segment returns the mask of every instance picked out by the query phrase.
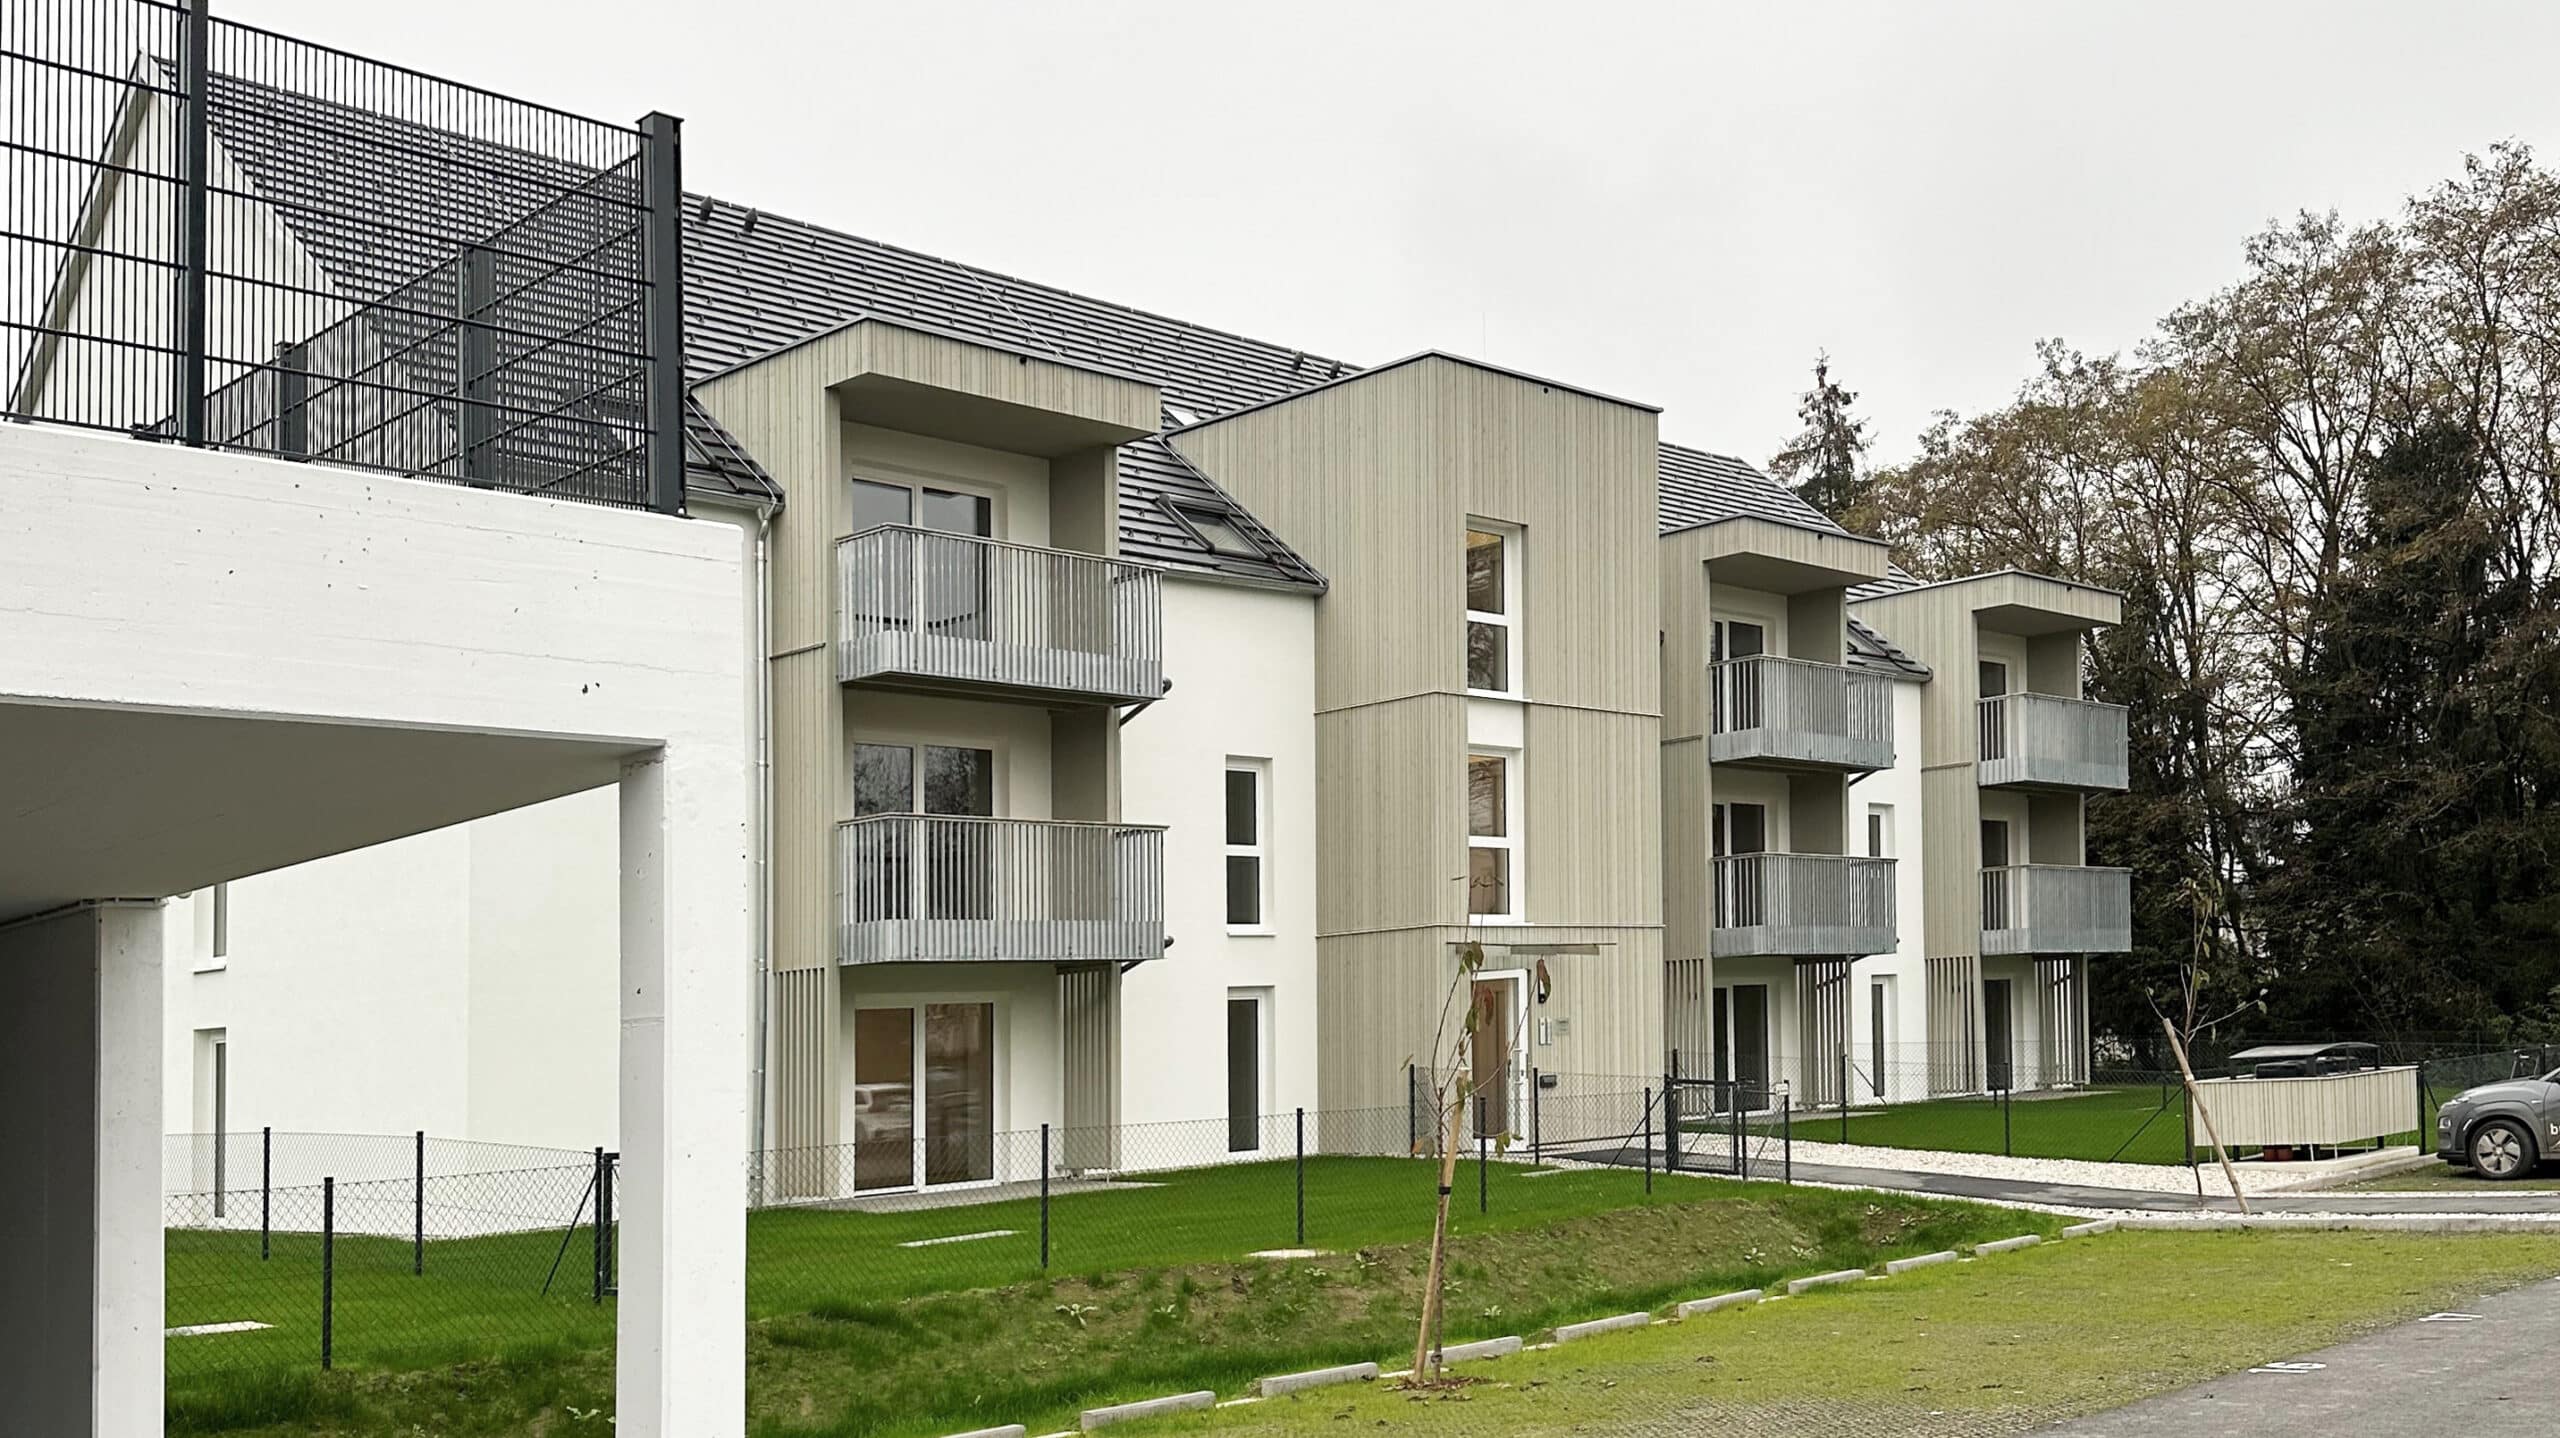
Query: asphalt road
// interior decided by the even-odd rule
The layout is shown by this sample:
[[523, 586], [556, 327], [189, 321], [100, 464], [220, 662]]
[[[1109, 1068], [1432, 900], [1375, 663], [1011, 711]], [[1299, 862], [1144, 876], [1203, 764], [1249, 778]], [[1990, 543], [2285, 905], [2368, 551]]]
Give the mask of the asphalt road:
[[2359, 1340], [2259, 1367], [2105, 1413], [2036, 1430], [2053, 1438], [2195, 1438], [2227, 1434], [2262, 1438], [2331, 1438], [2421, 1430], [2467, 1438], [2547, 1438], [2560, 1431], [2560, 1383], [2553, 1382], [2554, 1353], [2560, 1353], [2560, 1279], [2470, 1302], [2453, 1315], [2409, 1323]]

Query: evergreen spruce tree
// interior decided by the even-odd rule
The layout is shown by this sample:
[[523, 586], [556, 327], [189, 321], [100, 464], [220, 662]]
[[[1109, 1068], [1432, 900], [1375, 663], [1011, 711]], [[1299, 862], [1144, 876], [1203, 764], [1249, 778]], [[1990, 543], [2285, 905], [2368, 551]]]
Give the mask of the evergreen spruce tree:
[[1857, 396], [1830, 379], [1827, 353], [1816, 357], [1813, 387], [1800, 399], [1799, 414], [1805, 428], [1770, 460], [1771, 473], [1812, 506], [1836, 520], [1845, 520], [1864, 494], [1867, 478], [1862, 465], [1868, 444], [1864, 421], [1850, 414]]

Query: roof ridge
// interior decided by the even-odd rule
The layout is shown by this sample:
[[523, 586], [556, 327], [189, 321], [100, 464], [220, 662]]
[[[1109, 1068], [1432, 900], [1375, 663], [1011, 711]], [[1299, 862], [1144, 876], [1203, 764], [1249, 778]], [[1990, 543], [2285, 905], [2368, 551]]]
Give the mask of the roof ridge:
[[[828, 225], [726, 200], [703, 192], [688, 192], [687, 215], [699, 224], [707, 221], [696, 206], [706, 200], [716, 207], [757, 214], [759, 224], [776, 223], [895, 253], [938, 266], [964, 271], [981, 284], [988, 280], [1071, 299], [1106, 310], [1142, 317], [1189, 332], [1216, 336], [1259, 348], [1303, 355], [1309, 363], [1341, 364], [1347, 371], [1367, 367], [1276, 341], [1256, 338], [1228, 328], [1201, 323], [949, 257], [933, 254]], [[1019, 313], [999, 296], [1009, 313]]]

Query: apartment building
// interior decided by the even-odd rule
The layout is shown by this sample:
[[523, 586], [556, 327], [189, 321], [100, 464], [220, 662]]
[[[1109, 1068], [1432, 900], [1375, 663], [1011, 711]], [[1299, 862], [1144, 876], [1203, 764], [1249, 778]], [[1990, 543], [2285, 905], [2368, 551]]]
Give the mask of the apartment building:
[[[1925, 586], [1744, 463], [1664, 441], [1655, 407], [1436, 350], [1365, 369], [696, 195], [684, 204], [688, 503], [754, 553], [751, 726], [738, 739], [760, 772], [758, 950], [739, 970], [760, 1018], [749, 1050], [773, 1195], [882, 1192], [1025, 1176], [1045, 1126], [1065, 1167], [1124, 1164], [1115, 1125], [1222, 1119], [1227, 1153], [1261, 1152], [1269, 1113], [1403, 1108], [1469, 943], [1488, 957], [1455, 1000], [1476, 1011], [1477, 1127], [1517, 1129], [1532, 1071], [1646, 1085], [1667, 1069], [1809, 1104], [1894, 1099], [2085, 1074], [2087, 958], [2125, 945], [2125, 877], [2082, 866], [2084, 796], [2123, 784], [2122, 714], [2079, 699], [2080, 636], [2114, 619], [2112, 595], [2018, 574]], [[614, 1139], [611, 1089], [578, 1077], [614, 1044], [610, 1008], [580, 1002], [615, 953], [610, 817], [566, 802], [199, 894], [170, 981], [170, 1125], [464, 1129], [462, 1136], [581, 1146]], [[240, 194], [289, 195], [399, 122], [304, 102], [281, 124], [215, 132]], [[467, 257], [384, 249], [279, 203], [249, 249], [361, 298], [446, 267], [467, 296]], [[415, 954], [404, 984], [352, 993], [330, 967], [351, 946]], [[389, 138], [426, 155], [485, 143], [416, 127]], [[482, 195], [493, 231], [514, 221], [503, 185]], [[385, 182], [383, 209], [419, 203], [420, 186]]]

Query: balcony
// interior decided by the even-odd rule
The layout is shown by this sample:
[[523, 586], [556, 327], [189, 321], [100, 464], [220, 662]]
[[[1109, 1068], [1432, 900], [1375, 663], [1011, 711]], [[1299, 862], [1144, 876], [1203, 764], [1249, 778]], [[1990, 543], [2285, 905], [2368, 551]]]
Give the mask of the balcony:
[[852, 536], [838, 543], [838, 680], [1055, 703], [1125, 704], [1163, 695], [1161, 571], [1149, 565], [894, 525]]
[[2127, 711], [2121, 706], [2040, 694], [2020, 693], [1979, 700], [1979, 783], [1984, 786], [2120, 792], [2128, 786]]
[[1858, 955], [1889, 952], [1897, 947], [1894, 859], [1812, 854], [1758, 853], [1714, 860], [1715, 922], [1711, 953], [1718, 957]]
[[1710, 743], [1710, 761], [1866, 771], [1890, 768], [1894, 758], [1892, 679], [1845, 666], [1761, 654], [1723, 661], [1710, 666], [1714, 722]]
[[840, 964], [916, 962], [1134, 962], [1162, 957], [1166, 947], [1164, 831], [1157, 826], [903, 814], [859, 818], [837, 826]]
[[2054, 865], [2024, 865], [1982, 870], [1983, 928], [1981, 952], [1988, 955], [2096, 953], [2115, 953], [2129, 950], [2131, 913], [2129, 869]]

